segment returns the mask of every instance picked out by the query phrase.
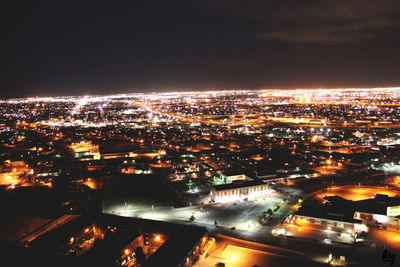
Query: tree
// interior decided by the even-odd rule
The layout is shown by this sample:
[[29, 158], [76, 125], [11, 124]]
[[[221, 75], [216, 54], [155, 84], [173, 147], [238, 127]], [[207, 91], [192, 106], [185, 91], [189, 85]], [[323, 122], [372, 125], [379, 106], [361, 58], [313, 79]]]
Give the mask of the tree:
[[190, 222], [193, 222], [195, 219], [194, 215], [191, 215], [191, 217], [189, 219]]

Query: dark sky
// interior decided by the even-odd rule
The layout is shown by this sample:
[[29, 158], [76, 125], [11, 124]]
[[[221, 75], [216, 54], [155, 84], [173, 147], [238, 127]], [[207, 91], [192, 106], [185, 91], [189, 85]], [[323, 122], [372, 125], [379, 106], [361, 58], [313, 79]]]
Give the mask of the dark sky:
[[76, 1], [72, 0], [32, 1], [9, 0], [1, 3], [1, 74], [0, 78], [1, 98], [43, 95], [81, 95], [85, 94], [182, 90], [242, 88], [246, 89], [308, 87], [349, 87], [400, 86], [400, 1], [395, 0], [184, 0]]

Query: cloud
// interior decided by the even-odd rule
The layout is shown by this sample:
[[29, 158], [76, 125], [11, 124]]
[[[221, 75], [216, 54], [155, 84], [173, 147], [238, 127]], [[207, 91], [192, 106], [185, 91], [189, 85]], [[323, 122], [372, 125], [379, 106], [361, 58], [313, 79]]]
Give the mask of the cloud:
[[274, 31], [276, 32], [262, 33], [257, 35], [257, 39], [275, 40], [291, 42], [302, 43], [314, 43], [328, 45], [358, 41], [367, 40], [371, 39], [375, 37], [373, 33], [367, 32], [354, 32], [350, 33], [338, 32], [328, 32], [306, 31], [295, 32], [281, 31]]
[[400, 1], [396, 0], [306, 0], [299, 1], [294, 0], [191, 0], [193, 4], [200, 8], [214, 12], [224, 13], [234, 17], [244, 18], [257, 23], [266, 29], [260, 33], [256, 34], [256, 38], [267, 40], [274, 40], [299, 43], [314, 43], [328, 45], [368, 40], [373, 39], [380, 30], [384, 30], [390, 27], [399, 27]]
[[392, 26], [399, 26], [398, 22], [387, 17], [379, 18], [353, 22], [336, 25], [331, 25], [308, 27], [304, 28], [300, 27], [285, 31], [275, 31], [257, 34], [257, 39], [274, 40], [301, 43], [314, 43], [328, 45], [338, 44], [352, 42], [369, 40], [375, 37], [373, 30]]

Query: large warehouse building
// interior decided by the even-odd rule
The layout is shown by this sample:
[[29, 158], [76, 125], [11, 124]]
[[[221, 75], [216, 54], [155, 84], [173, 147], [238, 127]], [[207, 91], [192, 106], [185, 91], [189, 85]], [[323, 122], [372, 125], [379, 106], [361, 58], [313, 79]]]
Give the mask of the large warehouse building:
[[218, 202], [226, 202], [247, 199], [252, 199], [263, 196], [268, 195], [274, 192], [269, 186], [264, 183], [260, 181], [245, 181], [241, 182], [236, 182], [228, 184], [213, 186], [212, 187], [210, 192], [210, 196], [213, 201]]

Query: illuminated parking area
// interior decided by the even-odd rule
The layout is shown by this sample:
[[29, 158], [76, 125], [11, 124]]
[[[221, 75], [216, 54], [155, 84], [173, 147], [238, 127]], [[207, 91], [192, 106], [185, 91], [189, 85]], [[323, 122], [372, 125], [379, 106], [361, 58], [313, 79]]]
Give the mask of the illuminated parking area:
[[286, 205], [280, 196], [274, 195], [275, 196], [261, 197], [253, 201], [240, 201], [214, 204], [201, 207], [197, 206], [180, 208], [164, 207], [153, 207], [147, 208], [139, 207], [135, 208], [128, 205], [113, 206], [110, 210], [104, 210], [108, 213], [128, 217], [136, 217], [146, 219], [165, 221], [181, 221], [188, 222], [193, 215], [193, 219], [192, 223], [207, 226], [218, 226], [240, 230], [251, 231], [258, 229], [259, 225], [257, 218], [269, 209], [274, 210], [277, 206]]
[[196, 267], [204, 267], [217, 266], [218, 263], [223, 263], [225, 267], [262, 266], [315, 266], [313, 262], [305, 259], [299, 252], [279, 247], [275, 247], [270, 245], [258, 244], [251, 242], [221, 235], [218, 235], [217, 240], [213, 247], [205, 257], [201, 257], [194, 265]]
[[382, 164], [382, 166], [375, 168], [381, 170], [387, 173], [400, 173], [400, 162], [396, 163], [394, 162], [390, 162], [392, 163], [388, 163]]
[[348, 200], [356, 201], [373, 198], [378, 194], [388, 195], [390, 197], [395, 197], [396, 195], [400, 195], [400, 191], [395, 189], [385, 187], [377, 186], [352, 185], [347, 185], [345, 186], [333, 186], [323, 190], [316, 192], [315, 195], [319, 200], [323, 201], [324, 197], [329, 196], [334, 196], [336, 195]]
[[267, 257], [270, 253], [250, 249], [231, 245], [228, 245], [224, 251], [223, 252], [221, 256], [226, 259], [226, 266], [251, 266], [255, 264], [264, 264], [268, 262]]
[[385, 180], [385, 184], [392, 186], [392, 187], [396, 187], [396, 188], [400, 189], [400, 176], [398, 175], [396, 176], [390, 177], [386, 179]]
[[383, 244], [390, 248], [395, 250], [400, 251], [400, 231], [396, 231], [372, 229], [369, 233], [370, 236], [379, 243], [383, 245]]

